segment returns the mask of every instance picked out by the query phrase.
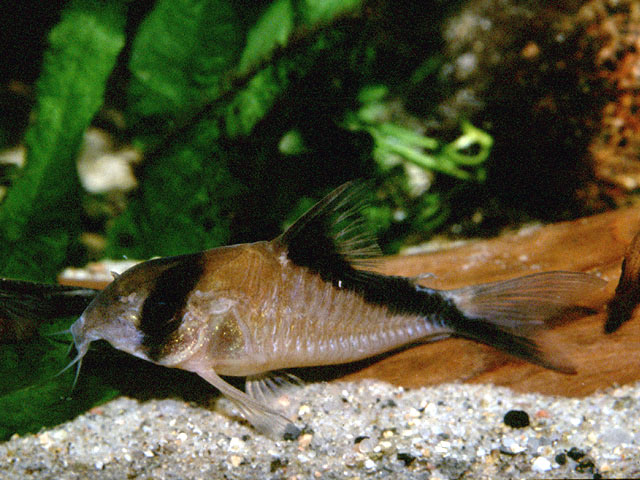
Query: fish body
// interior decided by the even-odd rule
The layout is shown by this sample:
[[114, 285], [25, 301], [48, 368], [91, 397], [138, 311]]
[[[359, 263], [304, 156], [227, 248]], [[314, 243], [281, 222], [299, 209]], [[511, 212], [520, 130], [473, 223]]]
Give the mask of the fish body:
[[607, 318], [605, 322], [604, 329], [605, 333], [613, 333], [625, 323], [631, 319], [633, 313], [640, 302], [640, 231], [635, 236], [628, 248], [623, 259], [619, 281], [615, 291], [615, 295], [607, 305]]
[[[269, 241], [206, 251], [195, 255], [155, 260], [139, 265], [105, 290], [83, 317], [100, 319], [114, 315], [114, 306], [120, 305], [115, 316], [124, 319], [116, 328], [125, 334], [116, 346], [130, 353], [163, 365], [179, 367], [198, 351], [205, 350], [208, 363], [221, 375], [245, 376], [286, 368], [344, 363], [363, 359], [436, 334], [450, 333], [451, 329], [439, 324], [435, 308], [432, 320], [414, 312], [395, 312], [385, 304], [367, 301], [360, 293], [324, 280], [320, 276], [292, 263], [286, 256], [286, 251]], [[198, 280], [185, 291], [178, 287], [181, 303], [172, 305], [167, 301], [184, 275]], [[103, 333], [98, 325], [89, 327], [95, 336], [104, 335], [115, 336], [111, 331]], [[159, 295], [159, 305], [151, 306], [150, 295]], [[404, 278], [394, 277], [407, 288], [415, 288]], [[148, 281], [150, 268], [158, 269], [159, 274]], [[423, 289], [426, 296], [436, 294]], [[391, 278], [380, 275], [379, 280]]]
[[248, 395], [225, 382], [219, 375], [248, 376], [250, 382], [266, 382], [261, 375], [271, 371], [295, 367], [338, 364], [360, 360], [410, 343], [459, 336], [479, 341], [543, 366], [570, 373], [573, 369], [561, 354], [537, 343], [539, 332], [555, 324], [565, 311], [578, 303], [585, 290], [602, 286], [601, 279], [581, 273], [551, 272], [448, 291], [429, 289], [410, 278], [383, 275], [367, 268], [376, 245], [362, 228], [361, 209], [362, 186], [347, 184], [329, 194], [281, 235], [272, 241], [223, 247], [193, 254], [151, 260], [128, 269], [97, 296], [71, 328], [80, 361], [92, 340], [105, 339], [114, 347], [154, 363], [195, 372], [232, 399], [250, 422], [263, 431], [276, 432], [290, 427], [288, 420], [260, 400], [249, 382]]

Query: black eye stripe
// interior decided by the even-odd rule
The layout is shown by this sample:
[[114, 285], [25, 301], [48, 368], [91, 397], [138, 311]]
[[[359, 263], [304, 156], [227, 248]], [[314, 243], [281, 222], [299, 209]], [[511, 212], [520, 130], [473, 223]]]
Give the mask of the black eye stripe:
[[162, 356], [164, 347], [171, 338], [172, 334], [180, 327], [185, 306], [189, 295], [199, 280], [204, 270], [202, 255], [195, 254], [177, 258], [176, 263], [161, 273], [143, 304], [140, 322], [140, 329], [144, 335], [143, 340], [143, 346], [147, 348], [147, 353], [151, 359], [157, 359]]

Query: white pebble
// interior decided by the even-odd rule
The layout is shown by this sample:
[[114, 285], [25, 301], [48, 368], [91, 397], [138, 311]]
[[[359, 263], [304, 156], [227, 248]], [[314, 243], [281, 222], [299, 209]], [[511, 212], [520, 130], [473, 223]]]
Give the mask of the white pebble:
[[435, 446], [434, 450], [438, 453], [444, 454], [448, 452], [451, 446], [451, 443], [447, 441], [441, 441]]
[[48, 449], [52, 444], [52, 439], [48, 432], [41, 433], [38, 437], [39, 442], [43, 447]]
[[436, 415], [438, 411], [438, 406], [434, 403], [428, 403], [424, 408], [424, 415], [428, 417], [431, 417]]
[[310, 406], [305, 404], [306, 405], [301, 405], [298, 411], [298, 416], [302, 417], [310, 413], [311, 412], [311, 408]]
[[421, 414], [418, 410], [412, 407], [412, 408], [409, 409], [406, 415], [409, 418], [420, 418]]
[[518, 444], [515, 439], [508, 437], [504, 439], [502, 444], [505, 450], [511, 453], [515, 454], [523, 452], [525, 448]]
[[58, 430], [54, 432], [53, 431], [52, 437], [57, 440], [63, 441], [64, 440], [68, 437], [68, 433], [64, 430]]
[[545, 472], [550, 471], [552, 467], [551, 462], [547, 459], [543, 457], [536, 457], [532, 463], [532, 470], [536, 472]]
[[232, 451], [237, 452], [241, 451], [244, 447], [245, 446], [245, 442], [244, 441], [237, 437], [232, 437], [229, 444], [229, 449]]
[[359, 442], [358, 445], [358, 450], [362, 453], [368, 453], [372, 451], [376, 445], [377, 441], [371, 438], [366, 438]]
[[582, 420], [581, 418], [573, 417], [568, 419], [568, 422], [575, 427], [581, 426]]

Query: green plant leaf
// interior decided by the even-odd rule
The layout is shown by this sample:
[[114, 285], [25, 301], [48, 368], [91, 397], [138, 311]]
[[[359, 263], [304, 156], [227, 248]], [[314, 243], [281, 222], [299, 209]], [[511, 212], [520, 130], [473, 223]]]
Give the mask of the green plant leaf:
[[355, 13], [363, 4], [363, 0], [303, 0], [298, 2], [298, 9], [301, 14], [303, 23], [309, 25], [315, 25], [319, 23], [327, 23], [342, 15], [349, 13]]
[[[52, 279], [67, 261], [67, 251], [73, 234], [78, 228], [80, 209], [77, 195], [78, 183], [75, 173], [75, 158], [85, 130], [102, 104], [106, 82], [124, 43], [125, 2], [100, 2], [88, 0], [75, 0], [64, 9], [61, 20], [52, 30], [49, 37], [50, 45], [45, 55], [42, 74], [38, 81], [35, 120], [26, 134], [27, 164], [15, 182], [0, 210], [0, 269], [5, 276], [35, 279]], [[66, 420], [115, 393], [90, 377], [86, 379], [86, 394], [81, 401], [70, 402], [66, 400], [72, 384], [74, 372], [69, 371], [58, 377], [53, 377], [67, 362], [68, 345], [42, 337], [37, 337], [27, 343], [0, 345], [0, 438], [6, 438], [16, 432], [23, 433]], [[59, 329], [67, 328], [70, 322], [66, 320], [59, 323]]]
[[135, 258], [149, 258], [156, 255], [165, 256], [197, 251], [223, 244], [228, 241], [232, 207], [236, 202], [241, 186], [231, 175], [227, 166], [225, 152], [216, 147], [220, 134], [216, 120], [207, 120], [199, 123], [183, 135], [181, 143], [163, 152], [162, 156], [150, 160], [141, 173], [145, 180], [136, 195], [130, 200], [128, 210], [116, 220], [108, 232], [109, 245], [106, 254], [114, 259], [123, 254]]
[[[328, 49], [331, 42], [321, 35], [315, 42], [308, 43], [304, 52], [292, 52], [276, 60], [256, 73], [250, 80], [245, 88], [238, 92], [230, 103], [226, 115], [226, 133], [232, 138], [249, 134], [255, 126], [270, 110], [289, 85], [292, 71], [299, 77], [304, 76], [317, 57], [319, 53]], [[278, 47], [286, 45], [295, 27], [309, 28], [328, 23], [344, 13], [356, 11], [362, 4], [362, 0], [336, 1], [300, 0], [293, 6], [291, 0], [274, 0], [247, 35], [247, 44], [240, 59], [239, 70], [242, 74], [266, 58]], [[293, 23], [297, 18], [297, 26]]]
[[42, 74], [37, 84], [37, 102], [35, 110], [35, 121], [26, 133], [27, 160], [25, 168], [10, 190], [0, 209], [0, 270], [3, 275], [31, 279], [52, 279], [64, 263], [73, 232], [77, 228], [80, 212], [80, 206], [77, 197], [78, 182], [75, 173], [75, 158], [85, 130], [102, 104], [106, 81], [124, 44], [124, 8], [122, 3], [76, 0], [63, 11], [61, 22], [54, 27], [49, 36], [50, 46], [45, 55]]
[[266, 9], [252, 28], [248, 31], [246, 44], [239, 63], [238, 70], [240, 74], [245, 74], [265, 60], [278, 48], [286, 46], [296, 27], [303, 28], [308, 31], [310, 27], [315, 27], [330, 23], [338, 17], [347, 13], [356, 13], [362, 4], [362, 0], [274, 0]]
[[[292, 32], [294, 18], [290, 1], [277, 0], [268, 7], [247, 33], [247, 43], [239, 60], [235, 55], [241, 51], [242, 31], [228, 2], [220, 0], [182, 0], [178, 3], [161, 0], [141, 26], [133, 45], [130, 67], [133, 77], [129, 92], [131, 120], [146, 125], [160, 118], [165, 127], [178, 123], [180, 135], [161, 149], [155, 148], [140, 173], [141, 187], [129, 201], [127, 211], [114, 221], [108, 232], [107, 256], [126, 255], [141, 259], [156, 255], [172, 255], [218, 246], [228, 241], [232, 212], [237, 206], [242, 186], [231, 174], [228, 167], [228, 158], [232, 157], [228, 140], [250, 135], [254, 128], [270, 111], [289, 86], [291, 74], [302, 77], [321, 53], [332, 47], [332, 41], [312, 36], [302, 48], [285, 52], [245, 79], [237, 78], [238, 72], [256, 67], [279, 45], [284, 46]], [[236, 84], [222, 88], [224, 80], [236, 75]], [[327, 12], [324, 16], [314, 14], [304, 19], [331, 20]], [[191, 124], [183, 121], [189, 114], [193, 116]], [[299, 8], [312, 8], [300, 2]], [[336, 7], [333, 13], [345, 11]]]
[[248, 33], [246, 45], [241, 56], [238, 68], [240, 73], [247, 73], [254, 67], [269, 57], [275, 49], [286, 45], [293, 30], [294, 26], [294, 12], [291, 0], [275, 0], [267, 9]]
[[[267, 114], [289, 83], [289, 73], [298, 65], [288, 59], [282, 59], [275, 65], [270, 65], [259, 72], [250, 80], [246, 88], [237, 93], [229, 105], [226, 114], [226, 134], [232, 138], [250, 134], [256, 124]], [[298, 66], [299, 70], [303, 66]]]
[[[129, 100], [128, 113], [132, 126], [140, 131], [138, 143], [149, 144], [144, 127], [159, 121], [160, 132], [179, 124], [180, 136], [152, 152], [140, 172], [141, 187], [129, 201], [127, 210], [108, 229], [108, 244], [106, 255], [114, 257], [125, 255], [141, 259], [156, 255], [173, 255], [220, 245], [228, 240], [230, 216], [228, 212], [239, 186], [227, 168], [224, 154], [219, 147], [220, 133], [217, 110], [202, 114], [203, 106], [215, 100], [221, 91], [221, 86], [237, 61], [244, 32], [230, 1], [225, 0], [160, 0], [141, 25], [133, 44], [129, 67], [132, 74], [128, 95]], [[185, 123], [189, 115], [197, 117]]]
[[220, 90], [222, 76], [234, 66], [240, 50], [243, 32], [235, 12], [228, 0], [159, 0], [149, 15], [142, 23], [133, 43], [129, 68], [132, 75], [128, 94], [130, 123], [135, 127], [137, 122], [147, 117], [161, 117], [170, 121], [180, 114], [197, 110], [205, 103], [216, 98]]

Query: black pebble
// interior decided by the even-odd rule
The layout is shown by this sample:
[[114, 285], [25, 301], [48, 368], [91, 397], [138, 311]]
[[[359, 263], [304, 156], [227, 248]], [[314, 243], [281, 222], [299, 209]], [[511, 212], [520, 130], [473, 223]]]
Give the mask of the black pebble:
[[509, 410], [505, 415], [503, 420], [506, 425], [513, 428], [522, 428], [526, 427], [530, 425], [530, 421], [529, 416], [525, 411], [519, 410]]
[[364, 440], [370, 437], [368, 436], [357, 436], [354, 440], [354, 444], [358, 444]]
[[555, 456], [555, 462], [559, 465], [565, 465], [567, 460], [567, 457], [565, 453], [560, 453]]
[[299, 438], [302, 432], [302, 430], [290, 422], [285, 428], [284, 434], [283, 436], [284, 440], [286, 440], [290, 441], [295, 440]]
[[288, 462], [285, 459], [284, 463], [281, 458], [276, 458], [270, 462], [270, 473], [273, 473], [279, 469], [287, 465]]
[[593, 473], [595, 469], [595, 465], [592, 459], [585, 457], [586, 458], [582, 458], [576, 467], [576, 471], [580, 473], [590, 472]]
[[576, 461], [577, 461], [584, 457], [586, 453], [576, 447], [572, 447], [567, 453], [568, 456], [572, 459]]
[[404, 463], [405, 466], [410, 466], [413, 461], [414, 461], [416, 457], [408, 453], [402, 453], [402, 452], [397, 454], [397, 458]]

